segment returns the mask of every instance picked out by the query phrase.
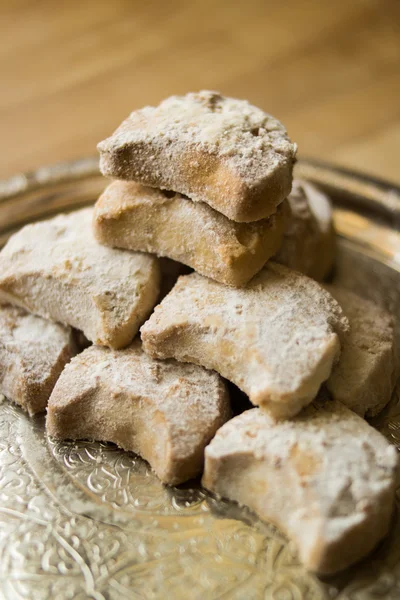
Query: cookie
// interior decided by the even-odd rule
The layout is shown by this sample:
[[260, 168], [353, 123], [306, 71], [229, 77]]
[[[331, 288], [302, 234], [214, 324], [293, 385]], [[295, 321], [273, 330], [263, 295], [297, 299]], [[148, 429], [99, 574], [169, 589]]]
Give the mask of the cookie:
[[92, 346], [73, 359], [63, 372], [50, 398], [46, 426], [49, 434], [60, 439], [90, 439], [113, 442], [125, 450], [133, 451], [146, 459], [161, 480], [171, 485], [179, 484], [199, 474], [202, 470], [205, 447], [219, 428], [230, 416], [229, 397], [224, 383], [217, 374], [195, 365], [182, 364], [175, 361], [156, 361], [144, 354], [139, 340], [135, 340], [131, 346], [122, 350], [112, 350], [104, 347]]
[[77, 350], [74, 333], [71, 328], [62, 326], [26, 312], [21, 308], [10, 306], [0, 306], [0, 393], [19, 405], [31, 416], [45, 410], [51, 392], [66, 363], [76, 354]]
[[294, 179], [292, 191], [288, 198], [289, 205], [291, 210], [291, 216], [280, 247], [273, 260], [299, 271], [319, 281], [323, 281], [333, 268], [335, 257], [335, 235], [333, 220], [332, 208], [328, 197], [311, 184]]
[[327, 382], [327, 386], [333, 397], [361, 416], [371, 417], [376, 415], [387, 405], [390, 400], [398, 374], [398, 357], [396, 339], [393, 318], [385, 310], [349, 291], [334, 285], [327, 285], [327, 289], [339, 303], [350, 322], [351, 328], [350, 332], [343, 344], [341, 357]]
[[348, 322], [339, 305], [318, 283], [301, 274], [269, 261], [262, 271], [244, 288], [230, 288], [194, 273], [180, 278], [170, 294], [158, 305], [148, 321], [140, 328], [145, 351], [155, 358], [174, 358], [180, 361], [195, 363], [216, 371], [235, 384], [249, 396], [251, 402], [268, 410], [277, 417], [293, 416], [314, 399], [322, 382], [328, 379], [340, 353], [340, 338], [344, 337], [348, 328]]
[[0, 253], [0, 303], [12, 303], [50, 320], [73, 326], [82, 331], [89, 340], [97, 344], [118, 348], [129, 344], [157, 301], [160, 275], [157, 258], [144, 254], [108, 248], [97, 243], [92, 234], [92, 209], [84, 209], [67, 215], [60, 215], [50, 220], [28, 225], [12, 236]]
[[235, 501], [252, 509], [260, 518], [274, 523], [296, 544], [301, 563], [309, 570], [326, 575], [343, 570], [369, 553], [388, 532], [393, 511], [398, 469], [397, 451], [382, 435], [354, 413], [338, 402], [319, 399], [292, 420], [274, 421], [269, 415], [256, 408], [245, 412], [225, 424], [217, 433], [205, 452], [205, 466], [202, 482], [205, 487], [218, 495]]
[[114, 181], [105, 191], [95, 206], [93, 225], [95, 238], [101, 243], [110, 246], [152, 253], [173, 259], [191, 267], [199, 273], [227, 285], [240, 286], [244, 285], [264, 266], [267, 261], [280, 247], [290, 216], [290, 212], [286, 199], [278, 208], [276, 213], [270, 217], [254, 223], [238, 223], [231, 221], [204, 203], [194, 202], [181, 195], [143, 186], [133, 182]]
[[146, 107], [132, 113], [109, 138], [99, 143], [100, 167], [103, 174], [109, 177], [126, 180], [133, 180], [149, 186], [179, 192], [196, 201], [204, 202], [230, 219], [239, 222], [258, 221], [271, 215], [291, 191], [293, 166], [295, 161], [296, 146], [290, 142], [285, 129], [279, 121], [245, 101], [224, 97], [216, 92], [202, 91], [184, 96], [173, 96], [164, 100], [158, 107]]

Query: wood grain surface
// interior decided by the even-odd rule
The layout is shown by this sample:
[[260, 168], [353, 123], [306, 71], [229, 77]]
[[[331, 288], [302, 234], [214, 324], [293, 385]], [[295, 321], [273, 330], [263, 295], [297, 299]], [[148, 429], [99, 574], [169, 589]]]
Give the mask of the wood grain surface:
[[42, 165], [96, 153], [96, 143], [109, 134], [130, 111], [143, 105], [157, 103], [167, 95], [205, 88], [217, 89], [227, 94], [247, 98], [284, 122], [292, 139], [298, 143], [300, 156], [318, 158], [400, 182], [400, 2], [396, 0], [205, 0], [192, 2], [181, 0], [72, 0], [59, 2], [52, 0], [0, 0], [0, 128], [2, 144], [0, 159], [0, 179]]

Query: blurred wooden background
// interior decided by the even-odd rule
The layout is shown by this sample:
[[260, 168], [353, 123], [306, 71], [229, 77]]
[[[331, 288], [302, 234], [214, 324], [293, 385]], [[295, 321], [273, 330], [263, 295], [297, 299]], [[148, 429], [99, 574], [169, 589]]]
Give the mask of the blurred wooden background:
[[131, 110], [146, 104], [157, 103], [167, 95], [205, 88], [218, 89], [227, 94], [247, 98], [283, 121], [292, 139], [298, 143], [301, 156], [314, 157], [368, 172], [400, 183], [400, 0], [204, 0], [192, 2], [183, 0], [69, 0], [65, 2], [50, 0], [0, 0], [0, 129], [1, 135], [0, 178], [45, 164], [95, 153], [96, 142], [108, 135]]

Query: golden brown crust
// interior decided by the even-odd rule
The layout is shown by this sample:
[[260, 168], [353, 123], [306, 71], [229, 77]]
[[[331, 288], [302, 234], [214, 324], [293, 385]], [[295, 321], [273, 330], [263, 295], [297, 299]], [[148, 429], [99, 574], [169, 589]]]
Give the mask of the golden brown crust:
[[219, 428], [230, 416], [229, 396], [221, 378], [215, 373], [194, 365], [185, 365], [172, 361], [155, 361], [143, 352], [140, 341], [136, 339], [131, 346], [123, 350], [114, 351], [104, 347], [92, 346], [73, 359], [62, 374], [50, 398], [46, 426], [49, 434], [60, 439], [94, 439], [102, 441], [112, 441], [125, 450], [134, 451], [147, 460], [162, 481], [171, 485], [181, 483], [199, 474], [203, 466], [204, 448]]
[[295, 161], [296, 146], [291, 143], [283, 126], [274, 118], [246, 102], [224, 97], [215, 92], [204, 91], [180, 97], [174, 96], [165, 100], [157, 107], [146, 107], [131, 114], [110, 137], [99, 144], [101, 170], [104, 175], [120, 179], [137, 181], [145, 185], [179, 192], [188, 196], [193, 200], [205, 202], [232, 220], [240, 222], [256, 221], [270, 216], [287, 196], [291, 189], [293, 165]]
[[239, 286], [245, 285], [265, 264], [279, 247], [290, 216], [290, 211], [286, 200], [279, 206], [276, 213], [267, 219], [253, 223], [235, 223], [205, 204], [198, 202], [193, 202], [179, 194], [165, 193], [158, 189], [146, 187], [134, 182], [115, 181], [105, 191], [99, 199], [95, 207], [93, 225], [95, 237], [99, 242], [110, 246], [152, 253], [169, 257], [191, 267], [201, 274], [228, 285]]

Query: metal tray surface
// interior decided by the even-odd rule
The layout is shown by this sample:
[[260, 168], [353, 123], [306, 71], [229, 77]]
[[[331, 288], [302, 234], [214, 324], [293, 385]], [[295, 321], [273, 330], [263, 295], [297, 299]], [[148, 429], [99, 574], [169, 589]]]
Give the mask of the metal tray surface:
[[[15, 406], [0, 398], [0, 597], [8, 599], [82, 599], [107, 600], [136, 599], [334, 600], [400, 599], [400, 519], [396, 511], [389, 537], [362, 563], [335, 577], [323, 580], [308, 572], [299, 564], [295, 549], [276, 528], [259, 520], [249, 511], [228, 502], [218, 501], [201, 489], [198, 480], [177, 488], [164, 487], [143, 460], [110, 444], [87, 442], [55, 442], [45, 436], [43, 415], [31, 420]], [[400, 190], [389, 184], [313, 162], [299, 161], [297, 175], [315, 182], [329, 193], [335, 205], [335, 221], [338, 233], [338, 254], [335, 280], [386, 307], [400, 320]], [[47, 168], [0, 183], [0, 244], [4, 243], [12, 232], [29, 222], [92, 203], [107, 183], [99, 174], [97, 158], [91, 158]], [[400, 448], [400, 389], [398, 385], [390, 406], [373, 423]]]

